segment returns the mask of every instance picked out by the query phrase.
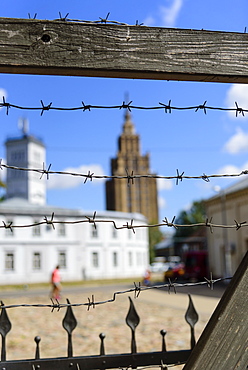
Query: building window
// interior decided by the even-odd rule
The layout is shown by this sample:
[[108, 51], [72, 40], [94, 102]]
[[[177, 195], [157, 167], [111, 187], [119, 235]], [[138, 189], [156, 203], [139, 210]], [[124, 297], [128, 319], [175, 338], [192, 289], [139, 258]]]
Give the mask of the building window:
[[132, 259], [133, 255], [132, 257], [132, 253], [133, 252], [129, 251], [128, 256], [129, 266], [132, 266], [133, 264], [133, 257]]
[[115, 240], [117, 237], [117, 230], [113, 224], [112, 231], [112, 236]]
[[13, 271], [14, 269], [14, 253], [8, 252], [5, 255], [5, 270], [9, 271]]
[[25, 155], [24, 151], [20, 150], [16, 151], [15, 151], [11, 153], [11, 161], [14, 162], [19, 162], [24, 160], [25, 159]]
[[118, 257], [117, 252], [113, 252], [113, 266], [116, 267], [118, 266]]
[[59, 265], [61, 269], [65, 269], [67, 267], [67, 263], [66, 252], [62, 251], [60, 253], [59, 251], [58, 258], [58, 265]]
[[38, 252], [34, 252], [33, 255], [33, 270], [40, 270], [41, 268], [41, 254]]
[[53, 228], [54, 227], [50, 224], [46, 224], [46, 231], [48, 231], [48, 232], [52, 230]]
[[33, 222], [38, 225], [33, 226], [33, 236], [39, 236], [41, 235], [40, 224], [39, 226], [38, 221]]
[[141, 252], [137, 252], [136, 254], [137, 264], [138, 266], [142, 265], [142, 257]]
[[92, 266], [97, 268], [98, 266], [99, 268], [99, 257], [97, 252], [93, 252], [92, 255]]
[[64, 236], [66, 235], [65, 224], [63, 223], [59, 223], [58, 226], [58, 235], [60, 236]]
[[93, 224], [91, 226], [91, 235], [93, 238], [97, 238], [98, 236], [98, 231], [97, 227]]
[[6, 224], [5, 222], [6, 227], [5, 232], [6, 237], [13, 237], [14, 235], [14, 230], [15, 229], [11, 228], [11, 226], [13, 223], [13, 221], [9, 220], [7, 220]]

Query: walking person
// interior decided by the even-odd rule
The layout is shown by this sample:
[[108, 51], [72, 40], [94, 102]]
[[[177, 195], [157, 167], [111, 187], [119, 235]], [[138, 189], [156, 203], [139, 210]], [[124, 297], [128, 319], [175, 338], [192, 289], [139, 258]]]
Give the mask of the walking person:
[[62, 297], [60, 297], [61, 287], [61, 277], [59, 269], [60, 267], [58, 264], [55, 269], [53, 271], [51, 277], [52, 291], [51, 295], [54, 299], [58, 300]]

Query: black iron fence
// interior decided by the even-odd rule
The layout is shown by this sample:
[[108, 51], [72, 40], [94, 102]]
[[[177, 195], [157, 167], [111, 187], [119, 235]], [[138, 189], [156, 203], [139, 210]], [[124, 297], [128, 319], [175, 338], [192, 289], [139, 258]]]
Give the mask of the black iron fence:
[[41, 339], [38, 335], [34, 338], [35, 344], [34, 359], [7, 361], [7, 351], [6, 338], [12, 327], [12, 325], [7, 313], [7, 310], [2, 303], [0, 318], [0, 332], [2, 339], [0, 370], [18, 370], [29, 369], [34, 370], [38, 369], [51, 370], [57, 369], [64, 370], [68, 369], [73, 370], [108, 369], [113, 368], [134, 368], [154, 365], [166, 369], [167, 365], [175, 365], [185, 363], [189, 357], [191, 351], [195, 345], [195, 336], [194, 327], [198, 320], [198, 315], [196, 311], [190, 295], [189, 296], [189, 303], [185, 315], [185, 319], [190, 327], [190, 334], [191, 340], [190, 349], [174, 351], [167, 351], [166, 344], [167, 331], [161, 328], [159, 335], [161, 335], [161, 349], [156, 352], [137, 352], [136, 336], [135, 335], [137, 327], [140, 322], [140, 318], [136, 310], [133, 300], [129, 297], [130, 304], [126, 319], [126, 323], [131, 331], [130, 353], [116, 354], [105, 354], [105, 333], [99, 334], [100, 342], [100, 350], [99, 355], [89, 356], [73, 356], [73, 331], [77, 325], [77, 320], [73, 312], [72, 306], [67, 298], [68, 304], [65, 315], [62, 321], [62, 327], [66, 330], [68, 338], [67, 341], [67, 357], [49, 358], [41, 358], [40, 349], [40, 343]]

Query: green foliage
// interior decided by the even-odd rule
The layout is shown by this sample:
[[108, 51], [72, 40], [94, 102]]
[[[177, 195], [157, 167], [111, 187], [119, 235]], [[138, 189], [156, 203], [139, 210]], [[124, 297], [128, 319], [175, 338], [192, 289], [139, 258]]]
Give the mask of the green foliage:
[[[204, 222], [206, 217], [205, 214], [205, 209], [204, 202], [202, 201], [194, 201], [189, 211], [185, 211], [185, 210], [181, 211], [175, 222], [177, 224], [183, 224], [187, 225], [191, 224], [200, 223]], [[195, 226], [196, 227], [179, 227], [176, 231], [174, 237], [187, 237], [195, 233], [196, 231], [199, 227]]]
[[163, 237], [163, 235], [159, 228], [160, 227], [151, 227], [147, 230], [149, 230], [149, 255], [150, 263], [154, 260], [155, 254], [154, 246], [161, 241], [162, 241]]
[[[0, 188], [6, 188], [6, 184], [4, 183], [0, 180]], [[5, 196], [4, 195], [0, 195], [0, 202], [4, 200], [5, 198]]]

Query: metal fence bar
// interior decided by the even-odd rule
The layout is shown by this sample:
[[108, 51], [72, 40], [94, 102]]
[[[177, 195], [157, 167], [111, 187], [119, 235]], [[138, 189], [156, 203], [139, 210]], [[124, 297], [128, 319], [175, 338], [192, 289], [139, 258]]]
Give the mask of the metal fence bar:
[[[38, 369], [51, 370], [58, 368], [61, 370], [73, 369], [77, 370], [123, 368], [133, 368], [151, 366], [161, 366], [165, 368], [165, 366], [174, 364], [185, 363], [189, 357], [192, 349], [176, 351], [167, 351], [165, 341], [166, 330], [160, 330], [161, 340], [161, 351], [153, 352], [137, 352], [137, 348], [135, 336], [135, 331], [140, 321], [140, 319], [133, 302], [129, 296], [130, 306], [126, 318], [126, 323], [131, 329], [131, 353], [105, 355], [104, 340], [105, 336], [102, 332], [99, 336], [100, 338], [100, 355], [88, 356], [81, 356], [73, 357], [72, 331], [77, 327], [77, 321], [75, 317], [71, 306], [69, 300], [66, 301], [69, 305], [66, 310], [65, 315], [62, 321], [62, 325], [68, 334], [68, 357], [48, 358], [41, 359], [39, 345], [41, 339], [38, 335], [34, 338], [36, 345], [34, 359], [6, 361], [6, 347], [5, 340], [7, 335], [11, 328], [11, 323], [8, 317], [6, 308], [3, 305], [0, 317], [0, 333], [3, 339], [2, 346], [2, 356], [0, 366], [0, 370], [22, 370], [30, 369], [34, 370]], [[189, 304], [185, 316], [185, 320], [190, 324], [191, 336], [191, 347], [193, 347], [195, 342], [194, 326], [198, 319], [198, 315], [195, 310], [191, 297], [189, 295]]]

